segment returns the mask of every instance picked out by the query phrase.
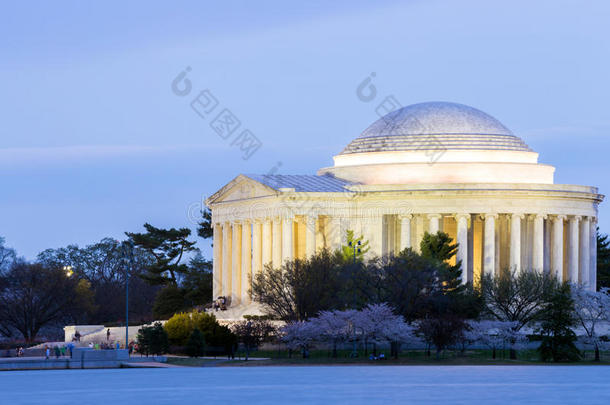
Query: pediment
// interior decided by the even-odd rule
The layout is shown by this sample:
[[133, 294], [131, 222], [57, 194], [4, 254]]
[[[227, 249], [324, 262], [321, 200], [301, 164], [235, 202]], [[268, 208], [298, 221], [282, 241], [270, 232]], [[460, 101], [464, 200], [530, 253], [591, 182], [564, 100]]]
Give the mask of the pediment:
[[207, 205], [222, 202], [235, 201], [274, 195], [278, 192], [270, 187], [244, 175], [239, 175], [234, 179], [206, 200]]

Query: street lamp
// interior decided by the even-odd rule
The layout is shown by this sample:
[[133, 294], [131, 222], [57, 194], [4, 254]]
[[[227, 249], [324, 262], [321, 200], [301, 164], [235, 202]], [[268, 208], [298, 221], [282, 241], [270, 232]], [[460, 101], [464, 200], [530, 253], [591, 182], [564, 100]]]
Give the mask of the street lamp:
[[[353, 251], [353, 309], [356, 310], [357, 301], [356, 296], [356, 254], [361, 252], [361, 242], [359, 239], [355, 244], [354, 241], [349, 241], [348, 245]], [[353, 324], [353, 350], [351, 354], [352, 358], [358, 357], [356, 337], [356, 328]]]
[[129, 265], [125, 269], [126, 291], [126, 306], [125, 337], [125, 349], [129, 350], [129, 339], [128, 335], [129, 331], [129, 287], [130, 272], [133, 268], [133, 244], [128, 240], [123, 247], [123, 252], [125, 252], [128, 257], [129, 261]]

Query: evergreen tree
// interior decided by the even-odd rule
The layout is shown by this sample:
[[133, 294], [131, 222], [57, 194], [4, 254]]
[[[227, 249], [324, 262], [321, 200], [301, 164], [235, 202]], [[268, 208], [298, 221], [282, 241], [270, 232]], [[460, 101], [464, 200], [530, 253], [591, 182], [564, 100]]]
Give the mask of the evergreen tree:
[[447, 233], [439, 232], [435, 234], [425, 233], [420, 246], [422, 257], [436, 264], [437, 270], [436, 275], [438, 280], [434, 288], [429, 291], [424, 317], [419, 324], [419, 328], [426, 341], [432, 344], [436, 347], [437, 358], [445, 348], [457, 342], [467, 327], [465, 320], [469, 318], [476, 318], [479, 314], [483, 305], [480, 292], [473, 289], [471, 285], [463, 285], [461, 279], [461, 264], [459, 260], [454, 266], [448, 263], [456, 255], [458, 246]]
[[138, 332], [137, 340], [140, 352], [148, 356], [149, 354], [160, 355], [167, 352], [169, 348], [168, 335], [160, 322], [156, 322], [153, 326], [143, 326]]
[[125, 233], [129, 237], [131, 243], [149, 253], [154, 259], [151, 263], [146, 266], [145, 271], [141, 276], [152, 285], [178, 285], [178, 277], [188, 271], [188, 265], [180, 262], [186, 253], [196, 250], [194, 246], [196, 242], [192, 242], [187, 239], [191, 235], [191, 230], [187, 228], [174, 229], [176, 228], [166, 229], [157, 228], [147, 223], [143, 225], [147, 233]]
[[564, 283], [558, 288], [551, 292], [550, 297], [548, 297], [548, 308], [543, 314], [539, 332], [542, 336], [542, 342], [538, 349], [542, 360], [555, 362], [574, 361], [579, 360], [581, 356], [574, 343], [577, 337], [571, 328], [577, 323], [574, 313], [574, 303], [571, 296], [570, 287], [569, 283]]
[[608, 234], [599, 234], [599, 228], [597, 228], [597, 232], [596, 236], [597, 242], [597, 290], [600, 290], [602, 288], [610, 288], [610, 240]]
[[198, 236], [204, 239], [210, 239], [213, 235], [213, 230], [211, 212], [208, 208], [201, 211], [202, 216], [202, 220], [198, 224], [197, 232]]
[[205, 259], [201, 253], [197, 251], [196, 255], [189, 260], [188, 271], [184, 275], [181, 285], [184, 292], [184, 296], [190, 307], [207, 304], [213, 300], [212, 293], [212, 283], [213, 279], [212, 262]]
[[427, 259], [437, 261], [442, 264], [439, 269], [439, 276], [442, 283], [444, 291], [457, 291], [465, 289], [461, 282], [461, 261], [457, 261], [455, 265], [450, 265], [449, 261], [457, 254], [458, 244], [453, 242], [453, 239], [446, 233], [440, 231], [434, 235], [425, 231], [420, 246], [421, 252], [421, 256]]
[[354, 259], [354, 246], [355, 248], [356, 262], [362, 262], [365, 254], [370, 250], [369, 242], [364, 239], [363, 235], [357, 238], [354, 237], [354, 230], [346, 230], [346, 239], [347, 245], [342, 246], [341, 249], [342, 256], [346, 263], [353, 263]]
[[202, 357], [205, 353], [205, 340], [204, 336], [198, 328], [195, 328], [191, 334], [188, 341], [185, 349], [186, 353], [189, 357]]

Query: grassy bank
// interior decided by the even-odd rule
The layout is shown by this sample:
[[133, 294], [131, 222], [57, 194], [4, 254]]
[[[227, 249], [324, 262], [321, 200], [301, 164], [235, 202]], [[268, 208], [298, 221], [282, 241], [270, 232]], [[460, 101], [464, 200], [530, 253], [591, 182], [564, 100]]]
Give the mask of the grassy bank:
[[545, 363], [540, 361], [538, 354], [535, 350], [526, 350], [520, 351], [516, 360], [509, 359], [508, 351], [497, 351], [496, 359], [492, 359], [492, 352], [488, 350], [469, 350], [462, 353], [456, 352], [447, 352], [436, 358], [434, 351], [429, 357], [425, 351], [403, 351], [397, 359], [387, 357], [380, 360], [371, 360], [361, 350], [356, 358], [350, 356], [352, 352], [348, 350], [339, 350], [336, 357], [332, 357], [332, 353], [325, 350], [311, 350], [309, 358], [303, 359], [301, 353], [296, 352], [289, 356], [288, 352], [268, 351], [255, 351], [250, 353], [250, 357], [269, 358], [269, 360], [245, 361], [243, 351], [236, 354], [235, 360], [229, 361], [226, 356], [215, 359], [210, 359], [175, 357], [168, 357], [168, 363], [177, 365], [198, 367], [209, 366], [280, 366], [303, 365], [373, 365], [377, 366], [390, 365], [551, 365], [555, 364], [588, 365], [610, 365], [610, 352], [603, 353], [601, 362], [592, 362], [593, 352], [587, 352], [585, 360], [571, 363]]

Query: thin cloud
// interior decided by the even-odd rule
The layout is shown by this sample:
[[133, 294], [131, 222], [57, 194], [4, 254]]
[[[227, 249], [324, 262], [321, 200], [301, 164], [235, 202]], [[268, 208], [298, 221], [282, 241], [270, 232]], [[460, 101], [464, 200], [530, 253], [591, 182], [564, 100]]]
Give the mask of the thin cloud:
[[11, 166], [34, 162], [38, 164], [57, 164], [69, 162], [71, 163], [83, 161], [102, 160], [118, 158], [145, 156], [160, 154], [176, 154], [198, 150], [208, 150], [215, 146], [204, 145], [87, 145], [73, 145], [54, 147], [0, 148], [0, 166]]

